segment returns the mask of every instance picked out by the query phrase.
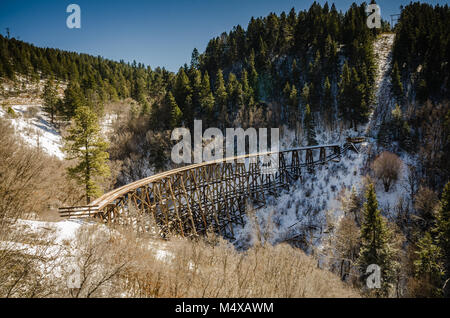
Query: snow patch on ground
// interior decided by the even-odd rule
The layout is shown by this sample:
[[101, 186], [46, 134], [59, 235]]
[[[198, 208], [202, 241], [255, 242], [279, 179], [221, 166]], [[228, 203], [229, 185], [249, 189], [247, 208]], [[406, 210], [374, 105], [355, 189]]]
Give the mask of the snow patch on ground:
[[106, 114], [100, 122], [101, 130], [102, 133], [104, 137], [108, 137], [113, 131], [113, 126], [114, 122], [119, 118], [118, 114]]
[[[10, 107], [14, 110], [15, 116], [11, 118], [11, 117], [7, 115], [6, 111], [0, 108], [0, 117], [10, 118], [9, 120], [16, 132], [28, 146], [39, 148], [48, 154], [56, 157], [59, 159], [64, 159], [64, 154], [61, 149], [62, 141], [61, 135], [54, 127], [39, 106], [31, 105], [14, 105]], [[36, 109], [36, 113], [33, 117], [28, 117], [31, 108]]]
[[[0, 117], [7, 118], [14, 128], [16, 132], [26, 144], [32, 147], [41, 149], [49, 155], [56, 157], [62, 161], [65, 157], [63, 150], [62, 152], [63, 139], [60, 133], [52, 124], [46, 113], [42, 111], [41, 105], [33, 105], [12, 105], [11, 107], [16, 115], [10, 116], [5, 109], [0, 108]], [[102, 134], [106, 137], [113, 132], [113, 123], [117, 118], [117, 114], [107, 114], [100, 122]]]
[[[361, 171], [364, 163], [366, 146], [362, 145], [359, 153], [349, 152], [344, 156], [340, 162], [331, 162], [325, 165], [317, 167], [315, 171], [310, 173], [306, 169], [302, 171], [303, 178], [292, 185], [289, 191], [285, 191], [277, 197], [268, 197], [266, 207], [256, 211], [256, 216], [261, 231], [265, 233], [262, 239], [275, 244], [301, 238], [315, 245], [319, 244], [321, 238], [327, 227], [327, 211], [338, 216], [342, 213], [340, 201], [338, 199], [342, 191], [350, 191], [352, 187], [359, 189], [361, 185]], [[235, 226], [235, 243], [239, 248], [253, 245], [258, 238], [254, 236], [254, 221], [247, 217], [245, 227]], [[318, 134], [318, 144], [326, 144], [336, 140], [332, 134]], [[351, 135], [355, 132], [349, 131], [342, 135]]]
[[16, 221], [16, 226], [20, 227], [26, 234], [42, 234], [45, 232], [52, 232], [54, 235], [54, 244], [61, 244], [67, 241], [75, 239], [77, 232], [80, 228], [90, 224], [82, 220], [64, 220], [57, 222], [49, 222], [33, 220], [28, 220], [20, 219]]
[[[52, 238], [52, 245], [45, 250], [45, 257], [60, 256], [64, 264], [64, 258], [74, 257], [77, 251], [70, 247], [76, 245], [77, 234], [81, 230], [91, 226], [98, 226], [95, 235], [100, 235], [113, 232], [116, 236], [121, 234], [105, 225], [97, 222], [78, 219], [69, 219], [56, 222], [51, 222], [32, 220], [19, 219], [15, 221], [16, 228], [25, 235], [22, 237]], [[37, 255], [39, 250], [43, 248], [38, 245], [34, 245], [22, 242], [0, 241], [0, 249], [14, 250], [31, 255]], [[174, 255], [168, 251], [164, 243], [157, 241], [151, 241], [148, 248], [154, 252], [156, 259], [163, 262], [170, 262], [174, 259]]]

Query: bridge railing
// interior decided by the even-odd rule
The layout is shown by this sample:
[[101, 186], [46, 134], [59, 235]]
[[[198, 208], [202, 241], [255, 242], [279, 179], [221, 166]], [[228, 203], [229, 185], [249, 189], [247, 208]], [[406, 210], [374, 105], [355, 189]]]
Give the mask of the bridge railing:
[[85, 206], [67, 207], [63, 207], [59, 208], [59, 213], [61, 217], [66, 218], [84, 218], [95, 217], [99, 212], [99, 206], [97, 205], [93, 205], [91, 206]]
[[[343, 145], [335, 144], [306, 147], [263, 153], [250, 154], [181, 167], [152, 176], [129, 184], [105, 194], [94, 201], [89, 206], [61, 208], [60, 213], [61, 217], [76, 218], [98, 217], [109, 222], [115, 222], [119, 219], [126, 218], [134, 211], [138, 211], [131, 223], [135, 223], [139, 215], [151, 215], [162, 230], [171, 233], [175, 231], [183, 236], [207, 231], [212, 226], [220, 232], [224, 231], [233, 232], [231, 223], [242, 222], [245, 211], [245, 202], [249, 199], [261, 206], [265, 204], [265, 195], [278, 193], [279, 189], [289, 187], [289, 183], [301, 177], [304, 169], [311, 171], [314, 167], [338, 160], [348, 150], [358, 151], [352, 142], [348, 141]], [[265, 156], [273, 156], [278, 155], [279, 163], [278, 171], [273, 175], [266, 175], [261, 172], [261, 159]], [[321, 152], [318, 157], [313, 154]]]
[[105, 194], [93, 202], [93, 204], [98, 205], [102, 209], [111, 201], [127, 193], [130, 189], [134, 189], [156, 181], [162, 178], [189, 170], [205, 166], [225, 163], [230, 162], [235, 162], [251, 158], [261, 158], [265, 156], [269, 156], [274, 154], [291, 152], [296, 151], [301, 151], [325, 148], [331, 148], [340, 147], [340, 144], [328, 144], [326, 145], [319, 145], [315, 146], [294, 148], [286, 150], [263, 152], [265, 153], [259, 153], [247, 154], [234, 157], [221, 159], [197, 164], [194, 164], [174, 169], [164, 172], [142, 179], [119, 188]]

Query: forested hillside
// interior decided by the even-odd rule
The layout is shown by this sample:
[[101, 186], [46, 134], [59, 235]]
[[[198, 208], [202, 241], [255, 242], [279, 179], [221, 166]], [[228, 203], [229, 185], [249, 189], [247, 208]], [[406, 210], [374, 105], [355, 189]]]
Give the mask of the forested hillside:
[[[395, 36], [390, 73], [391, 102], [379, 105], [391, 110], [383, 119], [377, 138], [378, 145], [393, 152], [406, 154], [414, 160], [409, 166], [409, 203], [405, 208], [400, 208], [406, 195], [399, 199], [396, 222], [405, 236], [407, 257], [414, 266], [408, 271], [410, 275], [408, 288], [411, 295], [424, 297], [449, 296], [450, 291], [448, 285], [450, 274], [450, 265], [448, 238], [450, 233], [448, 207], [450, 184], [450, 123], [449, 89], [450, 61], [450, 10], [448, 6], [422, 4], [417, 2], [404, 7], [395, 29]], [[401, 266], [409, 267], [404, 262]]]
[[[200, 70], [209, 74], [216, 74], [223, 71], [232, 83], [235, 73], [240, 78], [242, 87], [228, 94], [232, 101], [228, 110], [239, 110], [244, 104], [251, 108], [254, 104], [261, 107], [268, 103], [274, 103], [272, 110], [277, 114], [272, 120], [275, 125], [287, 121], [292, 129], [295, 123], [302, 120], [308, 109], [331, 126], [338, 116], [335, 110], [337, 96], [339, 107], [339, 118], [363, 124], [367, 118], [369, 105], [373, 98], [374, 66], [372, 44], [377, 31], [372, 31], [365, 26], [366, 20], [365, 6], [352, 5], [346, 13], [337, 12], [334, 5], [330, 7], [326, 3], [323, 8], [315, 2], [308, 11], [283, 13], [279, 16], [272, 14], [263, 18], [252, 18], [246, 31], [240, 26], [210, 41], [204, 54], [194, 59]], [[222, 118], [222, 122], [232, 123], [234, 118]], [[243, 90], [244, 101], [237, 99]]]
[[58, 113], [69, 116], [73, 116], [73, 110], [81, 104], [90, 104], [93, 108], [108, 101], [114, 101], [131, 97], [142, 104], [142, 108], [148, 108], [148, 102], [164, 90], [172, 75], [164, 69], [158, 68], [154, 71], [141, 64], [110, 61], [100, 57], [68, 52], [56, 49], [40, 48], [13, 38], [9, 39], [0, 35], [0, 77], [14, 79], [18, 74], [28, 76], [35, 81], [44, 78], [53, 78], [70, 84], [66, 91], [65, 98], [58, 108]]
[[413, 3], [402, 10], [400, 19], [395, 28], [396, 36], [393, 51], [393, 61], [391, 70], [392, 94], [397, 105], [396, 109], [385, 119], [383, 127], [379, 135], [379, 142], [385, 145], [397, 142], [396, 146], [403, 150], [417, 155], [419, 159], [418, 175], [428, 187], [441, 191], [447, 181], [450, 174], [450, 108], [448, 102], [450, 95], [450, 10], [448, 5], [433, 7], [427, 4]]
[[[203, 52], [193, 49], [190, 65], [182, 65], [176, 73], [138, 63], [117, 62], [94, 56], [35, 46], [0, 34], [0, 123], [5, 151], [1, 151], [0, 192], [9, 202], [0, 206], [0, 218], [22, 218], [27, 214], [44, 214], [55, 207], [88, 203], [100, 194], [175, 166], [170, 159], [172, 145], [171, 132], [176, 127], [193, 128], [194, 120], [203, 119], [203, 127], [279, 128], [283, 147], [346, 142], [347, 137], [364, 137], [356, 152], [343, 155], [341, 160], [306, 170], [281, 196], [270, 196], [263, 208], [248, 213], [244, 226], [236, 225], [236, 236], [229, 240], [239, 249], [247, 249], [246, 267], [260, 249], [268, 260], [275, 256], [274, 266], [257, 270], [276, 282], [281, 259], [299, 247], [314, 258], [306, 268], [319, 266], [336, 274], [346, 284], [331, 280], [335, 288], [326, 293], [320, 280], [308, 295], [335, 295], [351, 286], [345, 294], [384, 297], [433, 297], [450, 296], [450, 105], [450, 8], [446, 6], [412, 3], [402, 8], [398, 22], [393, 28], [383, 20], [381, 29], [368, 29], [366, 4], [352, 4], [345, 12], [337, 11], [335, 5], [313, 3], [309, 9], [251, 18], [247, 26], [238, 26], [210, 40]], [[28, 124], [38, 126], [57, 136], [52, 145], [65, 141], [57, 153], [69, 160], [48, 159], [38, 137], [35, 149], [29, 149], [16, 139], [7, 119], [19, 127], [27, 126], [27, 117], [32, 117]], [[127, 261], [139, 257], [144, 261], [124, 280], [145, 287], [121, 286], [115, 295], [127, 290], [130, 295], [173, 296], [171, 284], [164, 285], [160, 291], [149, 288], [159, 277], [145, 275], [153, 272], [142, 255], [133, 253], [120, 256]], [[185, 242], [171, 252], [180, 256], [187, 246], [223, 255], [225, 264], [229, 254], [238, 265], [239, 253], [213, 236], [195, 245]], [[261, 295], [281, 295], [284, 287], [275, 291], [257, 275], [242, 291], [235, 291], [239, 283], [230, 280], [229, 290], [239, 296], [248, 296], [256, 285], [264, 291]], [[367, 265], [382, 264], [383, 286], [378, 290], [368, 290], [364, 281]], [[192, 279], [183, 268], [185, 295], [198, 295], [199, 286], [210, 281], [202, 276]], [[236, 268], [223, 265], [220, 258], [210, 273], [234, 272]], [[29, 185], [14, 182], [17, 175], [25, 175]], [[288, 296], [305, 294], [297, 285]], [[290, 243], [291, 247], [273, 248], [268, 244]], [[106, 254], [96, 260], [100, 265], [110, 256]], [[189, 264], [189, 252], [179, 261]], [[134, 237], [126, 237], [121, 243], [134, 242]], [[175, 268], [167, 277], [179, 276]], [[90, 241], [82, 237], [78, 244]], [[327, 275], [317, 270], [319, 278]], [[286, 283], [293, 278], [282, 276]]]
[[[112, 142], [111, 159], [123, 162], [142, 159], [153, 163], [156, 170], [165, 168], [168, 146], [161, 141], [170, 129], [183, 125], [192, 128], [194, 119], [203, 119], [204, 127], [279, 127], [285, 125], [296, 132], [296, 144], [314, 144], [317, 125], [335, 129], [339, 126], [356, 126], [367, 121], [370, 106], [373, 101], [375, 69], [372, 44], [375, 37], [381, 30], [366, 28], [365, 5], [353, 4], [346, 13], [338, 12], [334, 5], [314, 3], [309, 10], [297, 12], [293, 9], [289, 12], [251, 19], [246, 29], [238, 25], [229, 32], [211, 40], [202, 54], [194, 50], [191, 64], [182, 66], [176, 75], [158, 67], [154, 70], [141, 64], [109, 61], [103, 58], [51, 49], [43, 49], [17, 40], [0, 37], [0, 75], [12, 79], [18, 73], [35, 79], [49, 79], [49, 87], [55, 86], [54, 79], [68, 84], [63, 100], [51, 100], [49, 110], [52, 116], [64, 121], [70, 120], [79, 106], [88, 105], [100, 116], [103, 111], [103, 105], [111, 101], [123, 100], [130, 97], [139, 104], [133, 108], [133, 124], [123, 126]], [[149, 144], [160, 145], [160, 149], [146, 157], [142, 154], [151, 148]], [[143, 172], [130, 172], [125, 181], [141, 177]], [[383, 23], [383, 29], [389, 28]]]

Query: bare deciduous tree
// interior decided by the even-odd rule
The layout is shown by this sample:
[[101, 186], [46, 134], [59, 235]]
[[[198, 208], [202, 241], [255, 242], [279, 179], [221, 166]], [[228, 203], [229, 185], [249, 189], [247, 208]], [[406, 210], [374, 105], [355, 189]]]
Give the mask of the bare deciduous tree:
[[41, 152], [25, 146], [19, 142], [14, 133], [13, 129], [6, 120], [0, 117], [0, 260], [0, 297], [45, 297], [51, 295], [57, 282], [49, 278], [57, 263], [60, 253], [59, 248], [53, 245], [54, 239], [53, 235], [42, 233], [30, 235], [20, 219], [32, 217], [40, 217], [48, 208], [49, 204], [71, 201], [70, 197], [78, 191], [69, 192], [74, 189], [65, 180], [62, 166], [54, 159], [46, 156]]
[[120, 295], [121, 291], [121, 287], [119, 277], [127, 268], [133, 260], [132, 255], [138, 250], [136, 246], [133, 246], [133, 240], [121, 237], [115, 231], [102, 230], [95, 226], [89, 226], [80, 229], [71, 249], [76, 252], [76, 264], [73, 264], [79, 269], [79, 288], [70, 290], [70, 295], [77, 298], [82, 297], [86, 298], [93, 297], [112, 297]]
[[340, 222], [339, 226], [336, 233], [335, 241], [335, 245], [336, 253], [339, 269], [339, 273], [342, 279], [346, 281], [354, 281], [357, 277], [350, 277], [353, 272], [354, 274], [355, 263], [358, 257], [360, 244], [360, 231], [352, 215], [346, 215]]
[[376, 179], [382, 182], [385, 192], [388, 192], [392, 184], [396, 182], [399, 178], [401, 173], [402, 162], [400, 158], [396, 155], [387, 151], [385, 151], [376, 158], [372, 164], [372, 169]]

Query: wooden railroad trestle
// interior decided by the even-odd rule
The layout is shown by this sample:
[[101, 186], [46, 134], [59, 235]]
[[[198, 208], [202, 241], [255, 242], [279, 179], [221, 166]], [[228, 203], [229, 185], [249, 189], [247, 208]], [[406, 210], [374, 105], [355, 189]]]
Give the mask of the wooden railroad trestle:
[[[139, 226], [139, 219], [149, 215], [160, 230], [162, 235], [173, 234], [184, 236], [192, 236], [203, 235], [210, 229], [226, 236], [234, 236], [234, 224], [244, 224], [247, 202], [258, 208], [264, 206], [267, 195], [276, 195], [280, 189], [287, 189], [292, 182], [301, 178], [304, 171], [313, 171], [316, 166], [332, 161], [338, 161], [347, 150], [358, 151], [352, 142], [347, 141], [343, 146], [337, 144], [298, 148], [276, 152], [253, 154], [187, 166], [162, 173], [137, 181], [112, 191], [95, 200], [89, 207], [60, 208], [60, 216], [71, 218], [96, 217], [108, 222], [121, 224], [126, 223]], [[274, 159], [278, 159], [278, 165], [273, 173], [267, 173], [264, 163], [269, 156]], [[319, 156], [314, 159], [316, 151]]]

